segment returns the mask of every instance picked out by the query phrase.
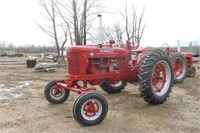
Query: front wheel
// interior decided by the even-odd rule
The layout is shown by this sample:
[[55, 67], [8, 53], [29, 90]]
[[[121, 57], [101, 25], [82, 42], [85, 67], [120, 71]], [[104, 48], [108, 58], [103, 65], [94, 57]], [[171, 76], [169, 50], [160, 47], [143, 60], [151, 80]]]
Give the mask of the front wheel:
[[187, 77], [194, 77], [196, 73], [196, 71], [195, 67], [191, 66], [190, 66], [188, 70]]
[[80, 124], [86, 126], [90, 126], [95, 125], [103, 121], [107, 114], [108, 109], [108, 105], [106, 99], [101, 95], [97, 93], [93, 92], [86, 92], [82, 94], [76, 99], [76, 100], [73, 107], [73, 115], [76, 121]]
[[156, 52], [158, 51], [151, 53], [147, 54], [141, 63], [140, 67], [139, 82], [140, 83], [139, 88], [141, 95], [144, 99], [147, 102], [153, 104], [160, 104], [164, 102], [166, 100], [170, 93], [173, 85], [173, 72], [172, 65], [170, 61], [166, 55], [162, 52]]
[[[54, 81], [50, 81], [49, 84], [48, 82], [44, 89], [44, 93], [45, 97], [49, 103], [54, 104], [60, 104], [64, 102], [68, 99], [70, 91], [63, 88], [59, 88], [57, 85], [57, 81], [56, 80], [52, 80]], [[60, 81], [63, 83], [64, 83], [64, 81]]]
[[125, 89], [123, 88], [127, 85], [121, 81], [116, 82], [115, 84], [111, 84], [106, 81], [104, 81], [101, 85], [100, 87], [106, 92], [110, 94], [117, 93], [121, 92], [123, 90], [121, 89]]

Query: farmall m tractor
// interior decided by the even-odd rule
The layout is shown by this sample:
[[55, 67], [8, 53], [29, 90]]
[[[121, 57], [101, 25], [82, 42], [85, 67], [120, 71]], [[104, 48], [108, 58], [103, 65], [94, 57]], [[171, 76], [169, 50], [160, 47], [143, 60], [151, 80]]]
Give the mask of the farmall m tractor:
[[67, 48], [67, 52], [68, 72], [65, 79], [61, 80], [54, 80], [46, 84], [44, 91], [45, 96], [48, 102], [52, 104], [60, 104], [66, 101], [69, 97], [70, 91], [80, 94], [76, 100], [73, 106], [73, 115], [76, 121], [81, 124], [87, 126], [95, 125], [99, 123], [106, 117], [108, 109], [108, 105], [106, 100], [101, 94], [94, 92], [95, 88], [90, 86], [94, 86], [98, 85], [106, 92], [111, 94], [120, 92], [128, 83], [135, 84], [135, 83], [139, 84], [139, 90], [141, 93], [141, 95], [146, 102], [156, 105], [165, 102], [171, 91], [173, 84], [173, 70], [172, 65], [167, 55], [163, 52], [156, 50], [150, 52], [146, 52], [140, 59], [139, 54], [144, 52], [145, 48], [136, 49], [136, 47], [127, 42], [126, 46], [122, 48], [117, 47], [113, 47], [114, 41], [111, 40], [107, 45], [103, 45], [102, 28], [101, 16], [99, 15], [100, 26], [99, 31], [99, 45], [73, 46]]

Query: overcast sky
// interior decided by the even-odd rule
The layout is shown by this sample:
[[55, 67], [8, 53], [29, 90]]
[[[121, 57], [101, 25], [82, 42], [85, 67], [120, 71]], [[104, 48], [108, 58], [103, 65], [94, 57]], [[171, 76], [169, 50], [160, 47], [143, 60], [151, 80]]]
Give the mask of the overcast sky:
[[[200, 0], [128, 0], [128, 4], [132, 5], [133, 2], [139, 12], [146, 5], [145, 15], [144, 19], [147, 26], [145, 30], [143, 39], [142, 40], [142, 46], [159, 46], [163, 43], [167, 42], [171, 45], [175, 45], [178, 39], [183, 42], [188, 42], [196, 40], [200, 41]], [[35, 21], [40, 22], [41, 18], [42, 19], [38, 5], [37, 0], [0, 0], [0, 42], [2, 41], [11, 42], [15, 45], [33, 44], [40, 45], [46, 44], [47, 45], [52, 45], [52, 40], [44, 33], [39, 29], [35, 22]], [[106, 9], [105, 10], [110, 13], [103, 14], [103, 20], [104, 24], [108, 25], [117, 20], [116, 13], [121, 8], [125, 5], [125, 0], [105, 0]], [[97, 19], [93, 22], [96, 23]]]

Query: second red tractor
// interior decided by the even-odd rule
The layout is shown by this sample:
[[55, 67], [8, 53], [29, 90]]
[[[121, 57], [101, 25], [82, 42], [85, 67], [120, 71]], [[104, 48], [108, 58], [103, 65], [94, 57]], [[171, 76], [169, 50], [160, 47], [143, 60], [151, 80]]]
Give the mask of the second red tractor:
[[170, 49], [168, 44], [166, 43], [164, 43], [161, 48], [162, 49], [157, 49], [159, 50], [165, 53], [166, 53], [170, 60], [171, 60], [173, 69], [174, 77], [174, 83], [179, 83], [183, 82], [183, 81], [187, 75], [188, 78], [189, 77], [194, 77], [196, 72], [196, 70], [194, 66], [193, 65], [193, 57], [191, 52], [181, 52], [180, 48], [179, 47], [176, 49]]

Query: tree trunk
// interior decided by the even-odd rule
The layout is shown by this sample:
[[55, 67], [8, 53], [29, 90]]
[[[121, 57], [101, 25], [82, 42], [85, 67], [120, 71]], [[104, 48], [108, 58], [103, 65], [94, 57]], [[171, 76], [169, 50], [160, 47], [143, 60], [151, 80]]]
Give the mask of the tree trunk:
[[87, 18], [86, 13], [87, 15], [87, 1], [89, 0], [85, 0], [84, 3], [83, 17], [83, 42], [85, 46], [86, 44], [86, 28]]
[[54, 39], [56, 44], [58, 56], [60, 56], [60, 50], [57, 36], [56, 26], [55, 13], [55, 6], [56, 6], [53, 0], [51, 1], [52, 3], [52, 17], [53, 27], [54, 35]]
[[79, 45], [79, 41], [78, 30], [78, 23], [77, 10], [76, 4], [77, 4], [75, 0], [73, 0], [73, 4], [72, 2], [73, 8], [73, 13], [74, 17], [73, 15], [74, 25], [74, 31], [75, 41], [76, 45]]

